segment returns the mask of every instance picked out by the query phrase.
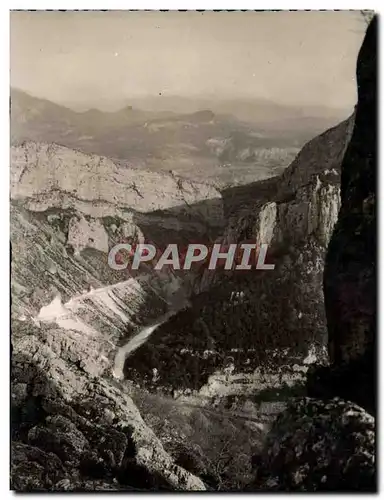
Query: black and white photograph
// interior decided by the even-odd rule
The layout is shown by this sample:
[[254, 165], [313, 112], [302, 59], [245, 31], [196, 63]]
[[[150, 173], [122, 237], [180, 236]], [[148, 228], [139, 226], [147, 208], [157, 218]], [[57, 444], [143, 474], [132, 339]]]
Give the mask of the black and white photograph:
[[9, 241], [10, 305], [9, 370], [10, 427], [9, 489], [16, 492], [48, 492], [377, 493], [376, 420], [378, 409], [377, 273], [378, 51], [379, 15], [372, 10], [15, 10], [8, 11], [10, 30], [9, 89]]

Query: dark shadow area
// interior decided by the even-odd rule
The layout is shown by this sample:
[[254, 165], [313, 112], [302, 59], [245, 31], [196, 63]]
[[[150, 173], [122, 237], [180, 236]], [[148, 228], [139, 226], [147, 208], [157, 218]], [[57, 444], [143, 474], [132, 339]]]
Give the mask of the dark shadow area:
[[376, 204], [377, 182], [377, 104], [377, 40], [378, 20], [376, 16], [370, 24], [358, 56], [357, 69], [358, 101], [353, 134], [342, 163], [341, 186], [341, 210], [327, 252], [324, 276], [324, 293], [329, 338], [328, 342], [331, 365], [329, 370], [318, 371], [310, 382], [312, 391], [315, 395], [320, 391], [326, 392], [328, 397], [332, 395], [344, 397], [364, 407], [372, 414], [376, 414], [377, 364], [377, 242]]

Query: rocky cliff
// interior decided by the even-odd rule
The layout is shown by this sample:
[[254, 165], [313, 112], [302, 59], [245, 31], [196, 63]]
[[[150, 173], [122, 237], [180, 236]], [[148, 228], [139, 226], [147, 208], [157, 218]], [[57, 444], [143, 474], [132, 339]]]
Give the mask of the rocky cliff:
[[[22, 200], [25, 207], [39, 212], [57, 206], [61, 208], [74, 208], [91, 216], [110, 216], [122, 214], [124, 210], [145, 213], [179, 207], [180, 213], [191, 205], [196, 205], [196, 211], [200, 211], [202, 216], [208, 215], [207, 219], [213, 226], [222, 224], [220, 194], [213, 188], [206, 184], [200, 184], [178, 178], [171, 174], [167, 175], [145, 170], [123, 167], [106, 158], [92, 154], [88, 155], [59, 145], [28, 142], [11, 148], [11, 195], [13, 199]], [[210, 200], [210, 204], [197, 203]]]
[[[375, 41], [371, 24], [358, 63], [359, 101], [355, 115], [308, 143], [285, 172], [274, 179], [220, 192], [209, 186], [166, 175], [135, 170], [96, 155], [88, 155], [60, 146], [27, 142], [11, 150], [12, 325], [12, 487], [18, 491], [161, 490], [193, 490], [243, 488], [247, 480], [253, 489], [287, 491], [372, 490], [374, 486], [374, 418], [365, 410], [373, 408], [375, 323], [375, 180], [374, 65]], [[270, 245], [267, 262], [275, 265], [274, 270], [212, 272], [203, 269], [197, 277], [170, 272], [156, 273], [148, 266], [140, 273], [121, 274], [110, 269], [107, 262], [108, 249], [116, 243], [150, 240], [161, 246], [171, 242], [184, 244], [197, 238], [227, 244], [253, 241]], [[125, 361], [125, 376], [135, 384], [119, 380], [113, 370], [118, 348], [155, 319], [165, 320]], [[289, 405], [275, 422], [261, 452], [251, 461], [270, 423], [261, 420], [264, 405], [279, 412]], [[191, 306], [169, 317], [175, 295], [183, 302], [194, 289]], [[151, 404], [144, 421], [130, 396]], [[218, 447], [209, 459], [198, 454], [213, 441]], [[147, 423], [160, 417], [162, 432], [156, 436]], [[307, 382], [308, 367], [316, 362], [322, 365]], [[167, 415], [162, 410], [163, 392], [170, 392]], [[324, 282], [325, 308], [322, 290], [324, 259], [330, 239]], [[295, 398], [307, 392], [323, 400]], [[331, 398], [336, 394], [365, 406]], [[169, 429], [181, 431], [169, 439]], [[238, 407], [250, 409], [245, 417]], [[331, 240], [339, 209], [341, 214]]]

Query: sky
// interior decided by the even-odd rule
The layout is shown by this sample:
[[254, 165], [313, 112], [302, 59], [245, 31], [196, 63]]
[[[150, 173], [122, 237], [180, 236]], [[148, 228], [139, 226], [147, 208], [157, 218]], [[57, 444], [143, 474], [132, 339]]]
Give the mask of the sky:
[[261, 98], [288, 105], [323, 106], [350, 110], [356, 102], [355, 65], [366, 26], [359, 11], [323, 12], [145, 12], [113, 11], [68, 12], [11, 12], [11, 85], [33, 95], [61, 103], [72, 103], [87, 107], [116, 108], [125, 100], [159, 95], [227, 99], [244, 99]]

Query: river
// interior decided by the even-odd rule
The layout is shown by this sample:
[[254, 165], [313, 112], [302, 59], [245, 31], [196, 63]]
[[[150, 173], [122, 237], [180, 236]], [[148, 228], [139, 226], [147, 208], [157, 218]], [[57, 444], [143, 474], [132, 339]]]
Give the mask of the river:
[[156, 321], [145, 327], [141, 330], [123, 346], [119, 348], [114, 359], [113, 376], [118, 379], [124, 379], [124, 367], [125, 361], [130, 354], [142, 345], [157, 328], [166, 321], [172, 316], [176, 314], [177, 311], [171, 311], [156, 319]]

